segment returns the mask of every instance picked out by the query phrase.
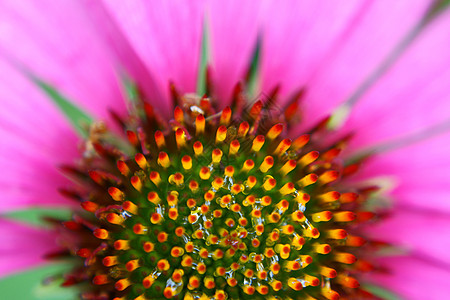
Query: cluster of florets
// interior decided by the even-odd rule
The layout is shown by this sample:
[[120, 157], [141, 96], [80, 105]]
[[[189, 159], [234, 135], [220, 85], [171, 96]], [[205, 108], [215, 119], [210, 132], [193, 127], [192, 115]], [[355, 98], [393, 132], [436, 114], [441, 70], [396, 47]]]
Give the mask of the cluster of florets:
[[[337, 160], [343, 141], [326, 147], [310, 139], [310, 133], [289, 140], [287, 126], [295, 114], [297, 105], [289, 105], [285, 110], [270, 115], [267, 102], [258, 101], [247, 108], [238, 106], [216, 111], [208, 98], [201, 98], [194, 104], [183, 100], [175, 109], [173, 119], [168, 123], [161, 121], [148, 104], [143, 107], [141, 116], [130, 122], [122, 122], [131, 149], [127, 152], [97, 134], [88, 141], [96, 155], [90, 155], [77, 173], [85, 182], [81, 205], [87, 213], [77, 214], [73, 220], [65, 223], [66, 227], [78, 232], [78, 243], [70, 249], [84, 259], [84, 265], [68, 276], [70, 283], [92, 281], [92, 289], [82, 295], [86, 299], [142, 300], [147, 299], [239, 299], [247, 297], [254, 299], [338, 299], [340, 295], [365, 295], [352, 273], [371, 268], [363, 259], [356, 264], [356, 251], [366, 241], [354, 234], [356, 226], [373, 214], [361, 211], [361, 192], [336, 184], [340, 179], [354, 171], [355, 165], [345, 166]], [[88, 171], [89, 177], [82, 177], [82, 171]]]

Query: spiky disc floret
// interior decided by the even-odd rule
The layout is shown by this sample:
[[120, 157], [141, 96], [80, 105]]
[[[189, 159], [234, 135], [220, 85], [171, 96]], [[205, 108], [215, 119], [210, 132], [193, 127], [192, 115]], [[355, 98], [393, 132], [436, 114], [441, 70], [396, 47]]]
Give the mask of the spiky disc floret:
[[86, 299], [160, 299], [164, 298], [185, 299], [239, 299], [247, 297], [254, 299], [338, 299], [340, 295], [357, 295], [360, 291], [358, 282], [352, 274], [362, 268], [355, 264], [355, 248], [364, 245], [363, 238], [351, 234], [358, 221], [358, 193], [343, 190], [336, 183], [345, 171], [336, 158], [339, 153], [338, 147], [331, 147], [318, 153], [315, 143], [308, 143], [310, 135], [302, 135], [292, 140], [286, 137], [286, 113], [269, 116], [266, 105], [260, 101], [234, 115], [229, 107], [218, 113], [214, 112], [208, 99], [203, 98], [196, 104], [175, 107], [173, 119], [168, 126], [157, 120], [150, 107], [146, 106], [146, 121], [127, 131], [128, 142], [135, 148], [134, 158], [127, 157], [101, 139], [90, 141], [97, 154], [87, 165], [93, 186], [81, 207], [92, 214], [82, 217], [76, 217], [75, 222], [92, 231], [95, 238], [84, 237], [76, 253], [87, 260], [80, 270], [84, 277], [93, 283], [93, 292], [83, 294]]

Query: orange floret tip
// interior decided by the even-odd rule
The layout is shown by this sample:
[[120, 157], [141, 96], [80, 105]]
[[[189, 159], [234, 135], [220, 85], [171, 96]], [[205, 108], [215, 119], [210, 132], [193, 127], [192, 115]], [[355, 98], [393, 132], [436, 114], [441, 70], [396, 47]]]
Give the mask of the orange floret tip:
[[356, 193], [344, 193], [340, 196], [339, 200], [342, 204], [354, 202], [358, 199], [359, 195]]
[[135, 132], [128, 130], [127, 129], [126, 133], [128, 140], [133, 146], [138, 146], [140, 144], [137, 134]]
[[94, 283], [92, 284], [98, 285], [102, 285], [106, 284], [110, 282], [107, 275], [98, 275], [94, 277], [92, 282]]
[[202, 167], [200, 170], [199, 175], [202, 180], [208, 180], [210, 177], [210, 169], [207, 167]]
[[124, 279], [122, 279], [116, 282], [115, 286], [116, 290], [121, 291], [125, 290], [125, 289], [131, 285], [131, 283], [128, 278], [127, 280], [126, 278]]
[[349, 276], [341, 275], [340, 274], [337, 278], [337, 282], [343, 286], [345, 287], [352, 288], [358, 288], [360, 285], [358, 281], [354, 278]]
[[126, 263], [126, 265], [125, 265], [128, 272], [131, 272], [138, 268], [139, 268], [140, 264], [139, 266], [139, 260], [137, 259], [133, 260], [131, 260]]
[[181, 128], [178, 128], [176, 131], [175, 135], [176, 139], [176, 142], [178, 149], [184, 148], [182, 147], [186, 146], [186, 139], [187, 139], [185, 131]]
[[355, 263], [357, 259], [356, 258], [353, 254], [347, 253], [337, 253], [333, 255], [335, 256], [334, 257], [335, 261], [345, 264], [351, 264]]
[[129, 243], [127, 240], [118, 240], [114, 242], [114, 248], [117, 250], [128, 250], [130, 248]]
[[155, 141], [159, 149], [164, 148], [166, 145], [164, 134], [161, 131], [157, 130], [154, 135]]
[[133, 203], [130, 201], [125, 201], [122, 206], [124, 210], [125, 210], [131, 213], [136, 215], [138, 212], [138, 206]]
[[357, 212], [356, 215], [356, 220], [359, 222], [366, 222], [372, 219], [376, 216], [376, 214], [372, 212], [368, 212], [368, 211], [366, 212]]
[[85, 201], [81, 203], [82, 208], [87, 211], [90, 212], [95, 212], [99, 207], [99, 205], [93, 202], [89, 201]]
[[352, 221], [356, 218], [356, 214], [354, 212], [348, 211], [342, 211], [340, 212], [335, 212], [333, 216], [333, 220], [336, 222], [348, 222]]
[[220, 163], [221, 159], [222, 159], [223, 153], [220, 149], [214, 149], [212, 152], [212, 162], [218, 164], [216, 163]]
[[135, 176], [131, 177], [131, 181], [130, 179], [132, 185], [136, 190], [140, 192], [142, 188], [142, 183], [141, 179], [137, 176]]
[[170, 267], [170, 266], [169, 262], [165, 259], [162, 259], [158, 261], [156, 267], [157, 265], [158, 270], [163, 271], [167, 271]]
[[299, 164], [299, 165], [303, 166], [303, 167], [308, 165], [312, 163], [317, 160], [319, 156], [319, 152], [317, 151], [311, 151], [300, 158], [298, 162]]
[[318, 199], [325, 203], [328, 203], [336, 201], [341, 197], [340, 193], [335, 191], [332, 191], [325, 193], [318, 196]]
[[141, 153], [137, 153], [135, 156], [135, 160], [137, 164], [138, 164], [140, 168], [145, 170], [148, 166], [148, 164], [147, 160], [143, 154]]
[[282, 123], [278, 123], [271, 128], [266, 135], [266, 137], [270, 140], [276, 139], [282, 132], [284, 127]]
[[164, 168], [168, 168], [170, 165], [170, 160], [168, 154], [165, 152], [160, 152], [158, 156], [158, 164], [162, 166]]
[[288, 286], [292, 289], [296, 291], [299, 291], [303, 289], [302, 281], [296, 278], [289, 278], [288, 281]]
[[133, 231], [135, 234], [142, 235], [147, 233], [148, 229], [147, 227], [139, 223], [138, 223], [133, 226]]
[[296, 168], [297, 164], [296, 160], [290, 160], [284, 164], [280, 169], [279, 172], [280, 172], [282, 176], [286, 176], [288, 174], [293, 170]]
[[331, 149], [321, 155], [321, 159], [325, 160], [326, 161], [331, 161], [335, 158], [341, 153], [341, 149], [337, 148], [332, 148], [334, 149]]
[[222, 125], [217, 129], [216, 136], [216, 143], [218, 143], [222, 142], [226, 139], [227, 135], [227, 127]]
[[249, 123], [245, 121], [241, 123], [238, 129], [238, 136], [240, 137], [244, 137], [246, 136], [248, 132], [250, 127], [249, 128]]
[[130, 172], [130, 170], [128, 166], [124, 161], [118, 160], [117, 163], [117, 167], [121, 174], [125, 176], [128, 176]]
[[263, 146], [265, 141], [265, 137], [262, 135], [257, 135], [253, 141], [252, 147], [252, 151], [256, 152], [260, 151]]
[[117, 256], [105, 256], [107, 257], [103, 258], [102, 262], [104, 266], [109, 267], [113, 266], [117, 264], [118, 264], [118, 260]]
[[168, 235], [166, 232], [160, 232], [159, 234], [158, 232], [157, 239], [159, 243], [163, 243], [167, 241]]
[[171, 287], [166, 287], [164, 290], [163, 294], [165, 298], [170, 299], [175, 295], [175, 290]]
[[330, 253], [332, 249], [330, 245], [328, 244], [316, 244], [315, 246], [314, 244], [314, 249], [317, 253], [322, 254], [326, 254]]
[[153, 243], [149, 242], [145, 242], [143, 245], [143, 250], [148, 253], [152, 252], [153, 251], [155, 247]]
[[193, 145], [193, 149], [195, 153], [196, 156], [201, 155], [203, 152], [203, 146], [201, 142], [200, 141], [196, 141]]
[[310, 135], [309, 137], [308, 133], [297, 138], [292, 142], [291, 147], [292, 150], [296, 151], [300, 149], [308, 143], [310, 139]]
[[84, 258], [88, 258], [91, 255], [92, 251], [90, 249], [86, 248], [82, 248], [80, 249], [75, 253], [80, 257]]
[[326, 222], [332, 219], [333, 215], [334, 214], [330, 211], [323, 211], [321, 212], [317, 212], [319, 213], [312, 214], [312, 220], [315, 222]]
[[327, 184], [332, 182], [338, 179], [339, 175], [339, 172], [332, 170], [325, 172], [319, 176], [318, 181], [322, 184]]
[[274, 164], [274, 160], [272, 156], [266, 156], [261, 164], [259, 170], [264, 173], [265, 173], [270, 169], [272, 168]]
[[112, 224], [120, 225], [124, 222], [124, 218], [121, 216], [117, 214], [113, 213], [108, 213], [106, 219], [107, 221]]
[[338, 300], [340, 299], [340, 295], [336, 291], [330, 290], [324, 290], [322, 293], [324, 297], [330, 300]]
[[346, 245], [352, 247], [358, 247], [363, 246], [366, 242], [367, 241], [363, 238], [358, 236], [348, 235], [346, 241]]
[[328, 267], [322, 266], [319, 269], [320, 274], [326, 277], [330, 278], [334, 278], [338, 275], [337, 274], [336, 270], [333, 269]]
[[285, 153], [290, 147], [292, 143], [293, 142], [289, 139], [286, 139], [282, 140], [274, 151], [273, 154], [279, 156]]
[[181, 124], [184, 122], [184, 114], [183, 110], [179, 107], [177, 107], [179, 106], [175, 107], [174, 112], [174, 117], [175, 121]]
[[201, 114], [196, 117], [195, 125], [196, 127], [196, 135], [200, 135], [204, 133], [205, 127], [205, 117]]
[[284, 111], [284, 115], [287, 121], [289, 122], [293, 120], [298, 113], [299, 104], [299, 100], [302, 94], [304, 93], [302, 91], [298, 93], [297, 94], [293, 101], [291, 101]]
[[259, 100], [254, 103], [249, 112], [250, 117], [254, 119], [256, 119], [259, 115], [263, 107], [263, 102], [260, 100]]
[[298, 184], [303, 187], [305, 187], [313, 184], [318, 181], [318, 176], [315, 174], [308, 174], [298, 181]]
[[107, 239], [109, 236], [109, 234], [107, 230], [103, 229], [102, 229], [98, 228], [100, 229], [95, 229], [93, 233], [94, 233], [94, 236], [100, 239]]
[[123, 201], [125, 195], [124, 194], [122, 191], [115, 187], [110, 187], [108, 190], [108, 192], [113, 199], [113, 200], [118, 201]]
[[327, 237], [331, 238], [332, 239], [343, 239], [347, 237], [347, 232], [343, 229], [332, 229], [327, 231], [326, 230]]

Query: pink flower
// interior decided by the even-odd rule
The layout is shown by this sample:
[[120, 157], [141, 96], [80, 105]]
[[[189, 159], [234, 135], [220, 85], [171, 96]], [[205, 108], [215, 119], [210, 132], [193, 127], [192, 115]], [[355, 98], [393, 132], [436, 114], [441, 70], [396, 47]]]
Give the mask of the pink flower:
[[[326, 147], [351, 135], [348, 146], [340, 155], [344, 162], [339, 166], [349, 166], [355, 161], [360, 169], [342, 182], [342, 187], [368, 187], [370, 183], [380, 189], [373, 198], [388, 203], [386, 216], [380, 214], [377, 222], [365, 222], [359, 229], [372, 243], [363, 257], [370, 257], [376, 268], [372, 273], [354, 275], [361, 283], [378, 285], [406, 299], [443, 299], [450, 294], [447, 250], [449, 246], [450, 182], [446, 171], [450, 166], [449, 120], [450, 114], [450, 16], [447, 10], [432, 14], [434, 2], [422, 0], [321, 2], [315, 1], [196, 1], [186, 2], [104, 1], [21, 1], [1, 0], [0, 5], [0, 102], [1, 169], [2, 213], [34, 207], [66, 207], [77, 211], [79, 204], [61, 195], [61, 190], [75, 187], [74, 181], [61, 171], [61, 166], [73, 165], [91, 152], [78, 146], [84, 142], [71, 123], [79, 120], [69, 120], [32, 79], [37, 78], [55, 88], [95, 120], [103, 120], [117, 136], [124, 136], [109, 112], [114, 111], [123, 119], [127, 118], [130, 104], [126, 102], [121, 78], [126, 73], [163, 120], [172, 120], [173, 105], [169, 82], [183, 95], [196, 92], [201, 65], [203, 36], [208, 42], [209, 78], [213, 88], [212, 95], [221, 109], [230, 105], [237, 83], [245, 81], [252, 59], [258, 57], [250, 98], [270, 94], [278, 87], [276, 107], [285, 107], [294, 94], [301, 90], [301, 124], [288, 129], [292, 139], [310, 129], [329, 115], [331, 131], [317, 134], [314, 143]], [[78, 238], [69, 239], [54, 230], [45, 230], [2, 217], [0, 221], [0, 275], [5, 276], [46, 262], [44, 255], [59, 250], [62, 242], [69, 250]], [[373, 241], [385, 241], [389, 247], [375, 247]], [[379, 254], [395, 248], [397, 253]], [[91, 135], [88, 141], [95, 144]], [[345, 294], [345, 285], [340, 285]]]

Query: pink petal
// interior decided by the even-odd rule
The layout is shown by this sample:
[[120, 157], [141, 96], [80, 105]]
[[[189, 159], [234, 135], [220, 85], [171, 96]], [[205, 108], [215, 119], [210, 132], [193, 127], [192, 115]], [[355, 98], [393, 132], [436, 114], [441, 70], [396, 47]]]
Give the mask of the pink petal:
[[[165, 101], [169, 102], [169, 82], [173, 81], [181, 93], [195, 92], [196, 88], [198, 70], [200, 62], [202, 27], [204, 19], [204, 7], [201, 1], [194, 0], [186, 2], [170, 1], [102, 1], [105, 7], [127, 38], [139, 57], [147, 68], [162, 92]], [[155, 101], [161, 101], [161, 99], [149, 99]]]
[[266, 91], [278, 83], [282, 83], [284, 96], [302, 87], [306, 89], [304, 114], [305, 120], [303, 126], [307, 126], [329, 114], [336, 105], [349, 98], [352, 94], [392, 52], [400, 42], [414, 27], [425, 13], [431, 2], [427, 0], [403, 0], [394, 2], [388, 1], [354, 1], [343, 4], [339, 2], [321, 7], [321, 3], [316, 1], [299, 2], [303, 7], [290, 6], [287, 2], [283, 14], [287, 22], [279, 26], [280, 17], [271, 18], [273, 12], [277, 15], [277, 8], [270, 10], [267, 19], [268, 33], [264, 32], [263, 67], [263, 87]]
[[86, 110], [100, 118], [108, 118], [107, 108], [112, 108], [119, 112], [125, 109], [118, 83], [115, 67], [109, 56], [110, 49], [106, 48], [94, 31], [77, 1], [67, 1], [63, 2], [47, 0], [37, 2], [28, 0], [22, 1], [7, 0], [1, 2], [0, 17], [2, 24], [0, 38], [0, 55], [5, 59], [11, 60], [58, 88], [65, 96], [76, 102]]
[[374, 156], [364, 165], [360, 173], [355, 176], [358, 180], [366, 178], [371, 178], [379, 176], [390, 176], [392, 182], [396, 185], [395, 189], [391, 192], [395, 201], [398, 205], [410, 206], [427, 210], [450, 213], [450, 203], [448, 200], [450, 196], [450, 178], [447, 173], [450, 168], [450, 158], [448, 154], [450, 153], [450, 132], [424, 140], [418, 143]]
[[372, 273], [368, 278], [371, 282], [375, 283], [400, 295], [402, 299], [417, 300], [427, 299], [428, 300], [437, 300], [446, 299], [450, 293], [450, 286], [448, 283], [450, 279], [450, 273], [445, 266], [436, 266], [418, 259], [407, 257], [394, 257], [390, 258], [383, 258], [379, 261], [388, 269], [390, 274], [386, 274]]
[[2, 141], [0, 145], [0, 187], [2, 191], [2, 203], [0, 211], [11, 210], [36, 205], [67, 205], [68, 203], [57, 191], [57, 189], [68, 185], [70, 181], [57, 170], [57, 166], [63, 163], [72, 163], [79, 155], [77, 149], [78, 139], [70, 126], [57, 109], [36, 86], [16, 70], [0, 60], [0, 80], [3, 85], [0, 91], [0, 137]]
[[422, 256], [428, 259], [449, 264], [450, 260], [448, 253], [450, 246], [450, 237], [448, 233], [450, 226], [450, 218], [445, 214], [434, 213], [421, 210], [411, 211], [404, 207], [398, 207], [390, 216], [382, 220], [378, 223], [368, 225], [364, 230], [371, 238], [388, 242], [395, 246], [399, 246], [403, 249], [410, 251], [413, 255]]
[[144, 63], [135, 50], [128, 39], [123, 32], [119, 25], [102, 3], [98, 1], [80, 0], [79, 3], [83, 9], [83, 13], [87, 15], [92, 23], [95, 31], [98, 33], [99, 40], [103, 41], [110, 52], [110, 60], [115, 63], [115, 67], [121, 76], [125, 75], [127, 77], [137, 84], [139, 90], [146, 100], [151, 101], [152, 105], [162, 113], [168, 114], [170, 105], [167, 98], [163, 102], [162, 87], [157, 84]]
[[424, 130], [449, 119], [450, 115], [450, 53], [443, 45], [450, 45], [450, 14], [448, 11], [426, 29], [397, 62], [386, 75], [381, 78], [371, 89], [352, 109], [350, 118], [345, 126], [346, 130], [357, 131], [352, 141], [352, 147], [361, 148], [398, 139], [400, 137]]
[[57, 246], [55, 236], [51, 231], [41, 228], [34, 228], [17, 222], [1, 219], [0, 220], [0, 236], [2, 237], [2, 241], [0, 244], [0, 277], [28, 269], [36, 266], [45, 262], [44, 257], [45, 255], [58, 249]]
[[250, 65], [257, 38], [259, 21], [259, 15], [261, 11], [261, 3], [257, 1], [223, 1], [217, 0], [210, 2], [210, 7], [207, 20], [208, 30], [207, 34], [211, 45], [211, 68], [214, 93], [222, 104], [230, 100], [233, 90], [236, 84], [244, 79]]
[[[319, 1], [271, 1], [264, 10], [262, 34], [261, 73], [261, 89], [267, 93], [280, 84], [281, 101], [286, 100], [286, 96], [294, 91], [306, 86], [316, 70], [321, 64], [331, 49], [335, 51], [334, 47], [343, 39], [343, 34], [347, 32], [347, 27], [354, 25], [356, 17], [360, 15], [365, 1], [348, 1], [344, 3], [331, 1], [325, 5]], [[321, 101], [325, 104], [329, 99]]]

